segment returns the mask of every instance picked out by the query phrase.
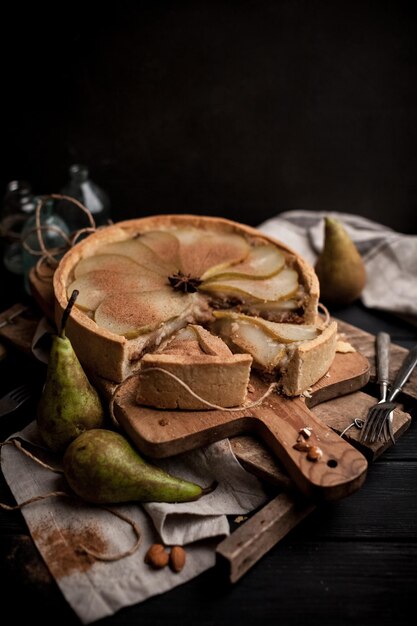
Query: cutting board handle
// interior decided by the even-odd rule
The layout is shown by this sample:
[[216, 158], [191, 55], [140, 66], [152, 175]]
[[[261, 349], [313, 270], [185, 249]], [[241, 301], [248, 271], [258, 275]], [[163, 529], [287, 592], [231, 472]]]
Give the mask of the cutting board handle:
[[357, 450], [319, 420], [308, 408], [302, 398], [295, 398], [273, 408], [261, 407], [253, 411], [256, 422], [255, 431], [278, 457], [287, 470], [296, 485], [303, 493], [314, 499], [333, 500], [344, 497], [357, 490], [365, 480], [367, 468], [366, 458]]

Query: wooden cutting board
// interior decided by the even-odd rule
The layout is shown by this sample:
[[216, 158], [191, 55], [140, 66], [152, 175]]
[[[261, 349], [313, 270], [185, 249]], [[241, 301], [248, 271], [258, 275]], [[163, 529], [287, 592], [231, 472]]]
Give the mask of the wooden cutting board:
[[[343, 497], [360, 487], [365, 477], [367, 466], [366, 458], [311, 412], [311, 407], [331, 398], [340, 396], [361, 388], [369, 379], [369, 361], [358, 352], [343, 354], [338, 353], [328, 374], [313, 386], [308, 397], [287, 398], [274, 392], [258, 406], [233, 412], [218, 410], [195, 411], [161, 410], [138, 405], [135, 400], [137, 380], [134, 376], [117, 390], [114, 400], [114, 415], [135, 444], [144, 454], [153, 457], [171, 456], [228, 437], [242, 433], [256, 433], [281, 462], [296, 487], [306, 495], [328, 500]], [[312, 434], [308, 438], [309, 446], [315, 446], [321, 456], [318, 460], [312, 460], [306, 450], [300, 449], [300, 432], [306, 426]], [[268, 385], [255, 375], [251, 375], [251, 405], [268, 390]]]

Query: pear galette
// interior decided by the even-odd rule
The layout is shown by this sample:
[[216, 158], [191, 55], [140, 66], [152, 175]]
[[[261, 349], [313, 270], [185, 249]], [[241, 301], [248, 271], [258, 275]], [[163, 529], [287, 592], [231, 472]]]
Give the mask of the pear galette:
[[[63, 257], [54, 275], [57, 323], [73, 290], [78, 289], [79, 295], [67, 327], [67, 333], [79, 358], [86, 369], [110, 381], [121, 382], [134, 372], [149, 369], [140, 386], [139, 402], [163, 408], [199, 408], [199, 406], [167, 380], [162, 383], [164, 366], [182, 380], [185, 375], [200, 391], [199, 396], [222, 406], [235, 406], [244, 401], [251, 367], [278, 379], [284, 394], [299, 395], [326, 373], [334, 358], [337, 328], [335, 322], [325, 325], [318, 317], [319, 284], [313, 269], [299, 256], [283, 244], [268, 237], [249, 227], [225, 219], [182, 215], [162, 215], [122, 222], [101, 229], [76, 245]], [[229, 385], [221, 385], [222, 375], [228, 377]]]

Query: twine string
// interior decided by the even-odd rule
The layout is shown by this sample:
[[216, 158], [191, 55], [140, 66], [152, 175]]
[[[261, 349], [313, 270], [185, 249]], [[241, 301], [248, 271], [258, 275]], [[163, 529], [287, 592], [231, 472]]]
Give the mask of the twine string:
[[23, 447], [20, 441], [16, 438], [12, 438], [0, 443], [0, 448], [6, 445], [13, 445], [24, 454], [31, 459], [44, 468], [49, 470], [55, 473], [63, 474], [64, 473], [62, 469], [56, 468], [51, 466], [32, 454], [30, 451]]
[[[77, 243], [81, 235], [86, 234], [90, 234], [98, 229], [92, 214], [88, 208], [75, 198], [62, 194], [49, 194], [39, 198], [35, 210], [35, 224], [34, 228], [29, 230], [21, 239], [22, 247], [31, 255], [39, 258], [34, 268], [37, 278], [42, 281], [46, 281], [50, 279], [50, 272], [44, 272], [42, 268], [46, 265], [48, 269], [55, 269], [58, 265], [60, 257], [68, 250]], [[53, 224], [42, 224], [41, 217], [41, 212], [49, 200], [63, 200], [72, 203], [84, 213], [88, 217], [89, 226], [76, 230], [69, 236], [60, 226]], [[58, 234], [63, 241], [63, 246], [47, 247], [44, 237], [44, 232], [54, 232]], [[36, 233], [39, 249], [35, 249], [30, 245], [28, 239]]]
[[[137, 539], [132, 547], [126, 551], [114, 554], [106, 554], [98, 552], [82, 544], [78, 545], [77, 552], [87, 554], [98, 560], [106, 562], [112, 562], [117, 561], [132, 555], [137, 551], [141, 543], [142, 535], [139, 525], [129, 517], [109, 507], [101, 506], [100, 508], [117, 517], [131, 526]], [[49, 493], [31, 497], [17, 505], [10, 505], [0, 502], [0, 509], [7, 511], [13, 511], [20, 510], [26, 506], [51, 498], [62, 497], [76, 499], [76, 496], [63, 491], [54, 491]], [[19, 440], [15, 439], [10, 439], [0, 443], [0, 449], [5, 445], [13, 445], [20, 451], [42, 467], [56, 473], [65, 474], [62, 470], [53, 467], [45, 463], [22, 446]]]
[[116, 386], [112, 394], [109, 404], [109, 411], [112, 421], [115, 425], [119, 426], [117, 419], [114, 414], [114, 405], [117, 394], [121, 387], [129, 380], [135, 377], [139, 377], [151, 372], [158, 371], [173, 379], [187, 391], [192, 396], [207, 406], [212, 409], [230, 412], [239, 412], [252, 409], [262, 404], [269, 395], [278, 388], [278, 382], [272, 382], [262, 396], [252, 403], [241, 405], [237, 407], [226, 407], [212, 403], [201, 396], [197, 393], [187, 384], [176, 375], [163, 368], [157, 367], [150, 367], [132, 374]]

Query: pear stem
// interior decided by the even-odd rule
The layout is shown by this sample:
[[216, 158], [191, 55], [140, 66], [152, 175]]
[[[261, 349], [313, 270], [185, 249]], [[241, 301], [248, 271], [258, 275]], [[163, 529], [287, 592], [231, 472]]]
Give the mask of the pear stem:
[[61, 322], [60, 331], [60, 335], [61, 337], [64, 333], [66, 324], [72, 309], [79, 294], [79, 290], [74, 290], [72, 293], [67, 305], [64, 311]]
[[204, 488], [202, 488], [202, 492], [200, 497], [204, 495], [207, 495], [214, 491], [217, 487], [218, 485], [218, 481], [213, 481], [210, 485]]

